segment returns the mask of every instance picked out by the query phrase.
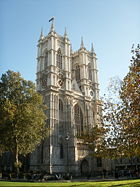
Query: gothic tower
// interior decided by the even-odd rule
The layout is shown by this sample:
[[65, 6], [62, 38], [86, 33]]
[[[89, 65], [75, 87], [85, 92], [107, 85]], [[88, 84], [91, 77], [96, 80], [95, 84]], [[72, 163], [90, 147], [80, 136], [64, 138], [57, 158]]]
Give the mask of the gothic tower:
[[93, 167], [94, 163], [94, 159], [90, 158], [88, 147], [83, 145], [78, 137], [87, 128], [99, 123], [99, 118], [98, 111], [100, 110], [99, 95], [98, 73], [96, 61], [97, 59], [92, 45], [91, 51], [88, 51], [84, 46], [83, 39], [81, 39], [81, 45], [79, 50], [75, 52], [72, 51], [70, 41], [67, 35], [66, 28], [63, 36], [61, 36], [55, 32], [54, 24], [52, 20], [51, 29], [47, 36], [44, 36], [42, 30], [38, 44], [37, 67], [37, 80], [36, 78], [37, 91], [43, 94], [44, 102], [47, 106], [46, 116], [47, 114], [47, 122], [46, 122], [50, 129], [49, 137], [41, 143], [41, 144], [31, 155], [30, 169], [35, 170], [44, 170], [50, 173], [72, 173], [77, 175], [94, 171], [95, 167]]

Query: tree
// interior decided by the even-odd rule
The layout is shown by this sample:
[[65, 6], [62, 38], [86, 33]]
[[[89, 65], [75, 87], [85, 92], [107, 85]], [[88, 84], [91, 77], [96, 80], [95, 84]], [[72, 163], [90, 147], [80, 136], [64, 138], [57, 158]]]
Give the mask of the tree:
[[139, 44], [137, 48], [138, 49], [132, 50], [133, 54], [129, 71], [127, 75], [124, 78], [120, 85], [115, 91], [117, 90], [119, 94], [119, 98], [115, 101], [110, 99], [105, 103], [104, 107], [105, 111], [104, 116], [104, 122], [108, 129], [108, 137], [106, 140], [106, 147], [113, 150], [114, 148], [115, 157], [131, 157], [140, 156], [140, 138], [139, 140], [140, 132], [140, 51]]
[[132, 57], [130, 68], [128, 73], [124, 79], [123, 82], [120, 92], [120, 97], [122, 101], [122, 104], [120, 112], [120, 122], [122, 129], [121, 139], [122, 139], [120, 148], [123, 148], [123, 154], [129, 157], [136, 156], [140, 156], [140, 107], [140, 46], [138, 45], [136, 49], [132, 49], [133, 56]]
[[90, 130], [90, 133], [83, 136], [84, 142], [87, 142], [92, 145], [91, 148], [98, 155], [102, 155], [102, 157], [116, 158], [119, 157], [127, 157], [131, 158], [140, 156], [140, 98], [140, 49], [139, 44], [137, 48], [132, 50], [133, 54], [129, 71], [122, 81], [116, 77], [111, 80], [108, 89], [108, 96], [105, 96], [103, 100], [102, 111], [102, 128], [93, 128], [93, 130]]
[[46, 120], [46, 116], [44, 112], [46, 107], [42, 102], [42, 97], [35, 89], [35, 85], [31, 81], [27, 81], [22, 78], [20, 74], [9, 70], [4, 74], [2, 76], [0, 82], [0, 154], [6, 151], [10, 151], [14, 154], [15, 160], [15, 165], [17, 168], [17, 172], [19, 172], [19, 167], [21, 166], [21, 162], [19, 160], [19, 155], [26, 155], [34, 150], [36, 147], [47, 134], [47, 130], [45, 120]]
[[90, 150], [92, 151], [92, 155], [97, 157], [101, 157], [104, 151], [105, 146], [104, 137], [106, 130], [103, 126], [99, 126], [95, 125], [95, 126], [89, 128], [84, 131], [80, 137], [77, 137], [83, 140], [83, 144], [86, 145], [88, 145], [89, 149]]
[[121, 107], [121, 101], [119, 93], [121, 88], [122, 82], [119, 77], [115, 76], [115, 77], [110, 78], [109, 83], [107, 89], [107, 94], [102, 98], [103, 104], [102, 111], [103, 109], [103, 118], [102, 116], [103, 121], [103, 125], [106, 130], [105, 133], [104, 138], [105, 136], [104, 145], [104, 149], [103, 156], [109, 158], [115, 158], [120, 156], [121, 155], [118, 149], [118, 146], [120, 142], [119, 139], [121, 131], [121, 126], [119, 120], [119, 114]]

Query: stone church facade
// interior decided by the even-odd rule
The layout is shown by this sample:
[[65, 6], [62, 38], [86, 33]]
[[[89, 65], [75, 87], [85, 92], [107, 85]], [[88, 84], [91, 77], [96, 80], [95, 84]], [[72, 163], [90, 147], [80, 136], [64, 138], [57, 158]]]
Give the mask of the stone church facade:
[[87, 145], [83, 145], [82, 140], [78, 138], [85, 129], [89, 129], [93, 126], [100, 123], [100, 117], [99, 113], [101, 108], [99, 98], [99, 85], [98, 80], [97, 59], [92, 44], [91, 51], [87, 50], [84, 46], [83, 39], [81, 39], [81, 45], [78, 51], [72, 51], [70, 40], [68, 38], [66, 31], [63, 36], [58, 35], [54, 28], [54, 24], [52, 21], [51, 29], [47, 36], [44, 36], [42, 31], [38, 43], [37, 68], [37, 77], [36, 81], [37, 87], [37, 91], [43, 95], [44, 102], [47, 106], [46, 114], [47, 116], [47, 124], [50, 129], [48, 138], [44, 140], [40, 146], [31, 154], [30, 163], [30, 170], [44, 170], [49, 173], [71, 173], [75, 175], [79, 175], [91, 173], [98, 170], [102, 170], [102, 165], [98, 166], [97, 160], [90, 156], [90, 152]]

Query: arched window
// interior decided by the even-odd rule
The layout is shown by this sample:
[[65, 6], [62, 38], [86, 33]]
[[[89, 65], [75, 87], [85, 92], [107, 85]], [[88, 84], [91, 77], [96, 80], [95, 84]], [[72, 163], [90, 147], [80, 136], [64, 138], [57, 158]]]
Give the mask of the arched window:
[[80, 80], [80, 69], [79, 65], [77, 66], [76, 67], [75, 73], [76, 81], [78, 81]]
[[56, 61], [57, 61], [57, 65], [61, 70], [62, 68], [62, 56], [60, 48], [57, 52], [57, 56]]
[[77, 132], [77, 136], [80, 136], [83, 131], [83, 115], [81, 109], [78, 105], [77, 103], [74, 108], [74, 114], [75, 124]]
[[64, 131], [63, 126], [63, 112], [64, 114], [63, 107], [63, 103], [59, 98], [59, 133], [62, 134], [63, 134]]
[[63, 112], [63, 103], [59, 98], [59, 111], [60, 113]]
[[92, 75], [91, 66], [92, 65], [88, 64], [88, 68], [89, 80], [92, 80]]
[[48, 65], [48, 52], [45, 53], [44, 68], [46, 69]]
[[64, 154], [63, 145], [61, 142], [60, 147], [60, 159], [63, 159], [64, 158]]
[[89, 173], [89, 164], [87, 160], [85, 158], [81, 163], [81, 173], [83, 176], [87, 176]]

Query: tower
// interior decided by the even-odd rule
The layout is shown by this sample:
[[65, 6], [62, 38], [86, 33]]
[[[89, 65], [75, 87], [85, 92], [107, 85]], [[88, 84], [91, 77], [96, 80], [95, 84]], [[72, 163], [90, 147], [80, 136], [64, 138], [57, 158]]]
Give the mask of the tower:
[[82, 144], [81, 140], [78, 138], [85, 129], [98, 124], [98, 111], [100, 107], [99, 100], [99, 88], [97, 71], [96, 56], [92, 45], [91, 51], [88, 51], [84, 46], [83, 37], [81, 40], [81, 45], [78, 51], [74, 52], [72, 50], [70, 41], [68, 37], [66, 29], [63, 36], [61, 36], [55, 32], [54, 24], [52, 20], [51, 29], [47, 36], [44, 36], [42, 30], [38, 44], [37, 67], [37, 77], [36, 81], [37, 91], [42, 94], [44, 102], [47, 106], [46, 114], [47, 116], [47, 124], [50, 128], [49, 137], [42, 142], [41, 144], [31, 155], [30, 169], [35, 170], [44, 170], [50, 173], [71, 173], [77, 175], [92, 172], [95, 168], [91, 167], [94, 161], [90, 156], [87, 146]]

